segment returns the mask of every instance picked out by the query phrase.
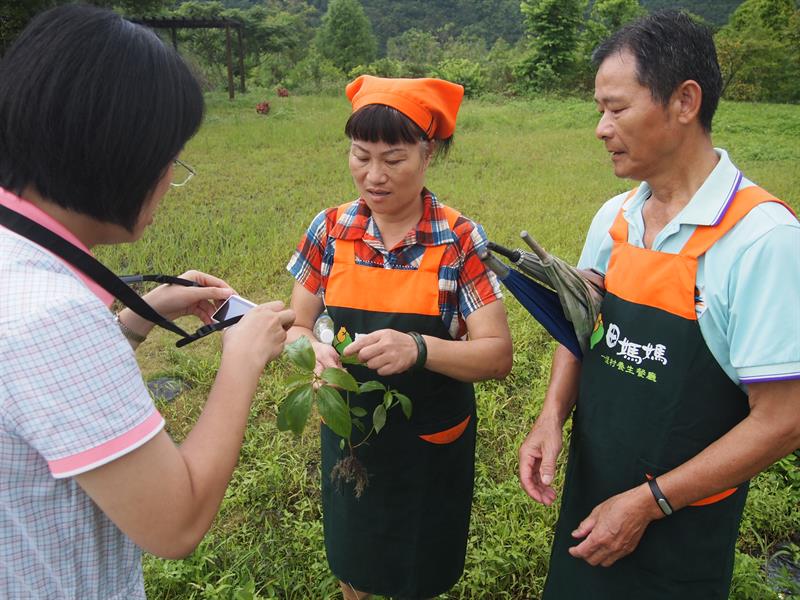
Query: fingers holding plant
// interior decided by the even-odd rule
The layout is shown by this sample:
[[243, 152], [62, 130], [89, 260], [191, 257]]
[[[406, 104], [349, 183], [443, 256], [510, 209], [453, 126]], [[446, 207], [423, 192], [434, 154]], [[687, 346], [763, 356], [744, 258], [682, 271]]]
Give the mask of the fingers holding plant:
[[365, 335], [361, 335], [343, 351], [343, 356], [357, 356], [360, 362], [380, 375], [390, 375], [404, 372], [410, 369], [415, 364], [418, 354], [418, 349], [416, 343], [412, 337], [406, 333], [390, 329], [382, 329]]
[[[397, 390], [388, 388], [378, 381], [357, 382], [351, 374], [339, 365], [323, 368], [321, 372], [316, 370], [320, 362], [320, 356], [307, 337], [303, 336], [286, 346], [287, 357], [302, 371], [289, 377], [286, 386], [287, 395], [281, 404], [277, 417], [277, 429], [300, 435], [304, 429], [314, 404], [326, 426], [340, 438], [340, 450], [349, 449], [349, 453], [341, 457], [332, 470], [331, 477], [334, 482], [354, 483], [354, 494], [359, 498], [368, 484], [368, 474], [356, 456], [356, 449], [382, 430], [386, 424], [388, 413], [398, 405], [407, 419], [412, 415], [412, 400]], [[356, 395], [376, 393], [377, 400], [368, 399], [370, 410], [365, 409], [363, 400], [351, 405], [351, 399]], [[357, 441], [353, 440], [354, 429], [361, 433]]]

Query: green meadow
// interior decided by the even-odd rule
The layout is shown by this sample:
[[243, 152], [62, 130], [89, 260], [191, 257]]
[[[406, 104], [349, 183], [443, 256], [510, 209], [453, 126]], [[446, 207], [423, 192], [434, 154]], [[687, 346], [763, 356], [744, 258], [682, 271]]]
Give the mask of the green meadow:
[[[348, 143], [342, 132], [350, 107], [344, 97], [273, 97], [271, 93], [250, 92], [230, 102], [221, 94], [208, 95], [205, 123], [181, 156], [199, 173], [184, 187], [170, 191], [143, 240], [132, 246], [99, 249], [100, 258], [119, 273], [172, 273], [195, 268], [223, 277], [242, 295], [255, 301], [288, 300], [293, 281], [284, 268], [306, 226], [318, 211], [356, 197], [347, 166]], [[254, 404], [240, 462], [213, 528], [194, 554], [181, 562], [145, 557], [144, 568], [149, 599], [318, 599], [339, 597], [337, 583], [327, 568], [322, 538], [317, 430], [310, 426], [299, 439], [277, 430], [275, 421], [284, 379], [294, 370], [286, 359], [267, 366]], [[463, 105], [452, 153], [429, 168], [428, 185], [443, 201], [483, 224], [491, 240], [518, 247], [520, 230], [526, 229], [553, 253], [575, 263], [593, 214], [606, 199], [632, 186], [614, 177], [608, 156], [593, 134], [598, 115], [591, 101], [577, 99], [471, 100]], [[479, 415], [476, 485], [465, 575], [446, 598], [537, 599], [543, 587], [556, 509], [539, 506], [522, 493], [516, 476], [518, 447], [536, 416], [544, 394], [554, 342], [513, 298], [505, 298], [515, 349], [513, 372], [503, 381], [477, 384]], [[714, 122], [714, 144], [725, 148], [746, 175], [800, 210], [800, 106], [727, 103], [722, 104]], [[754, 480], [739, 539], [732, 598], [784, 598], [768, 586], [763, 567], [780, 543], [795, 540], [785, 551], [800, 558], [800, 478], [797, 459], [791, 455]], [[146, 379], [173, 375], [192, 385], [172, 403], [158, 402], [172, 437], [179, 443], [196, 419], [215, 376], [220, 350], [219, 335], [177, 350], [173, 334], [157, 332], [137, 351]], [[269, 99], [272, 111], [266, 116], [256, 114], [255, 103]]]

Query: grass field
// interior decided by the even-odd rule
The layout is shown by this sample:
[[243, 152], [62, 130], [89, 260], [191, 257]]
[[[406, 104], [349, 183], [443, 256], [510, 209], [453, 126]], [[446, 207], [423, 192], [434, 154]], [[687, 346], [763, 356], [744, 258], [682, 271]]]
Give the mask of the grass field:
[[[192, 267], [222, 276], [243, 295], [258, 301], [288, 299], [292, 282], [284, 267], [305, 227], [319, 210], [355, 198], [347, 164], [348, 144], [342, 133], [349, 107], [344, 98], [306, 97], [276, 98], [253, 91], [230, 102], [221, 95], [209, 95], [206, 122], [181, 157], [199, 172], [186, 187], [171, 191], [143, 240], [134, 246], [100, 249], [100, 258], [118, 272], [178, 273]], [[184, 562], [145, 558], [146, 585], [150, 599], [218, 598], [309, 599], [337, 597], [337, 584], [327, 568], [322, 541], [317, 433], [312, 427], [299, 439], [276, 431], [275, 420], [282, 382], [291, 367], [282, 359], [266, 369], [253, 409], [239, 465], [214, 527], [196, 552]], [[574, 263], [592, 216], [605, 199], [631, 186], [613, 175], [607, 155], [592, 133], [597, 117], [591, 101], [542, 99], [531, 101], [466, 101], [460, 114], [456, 143], [450, 155], [429, 170], [428, 185], [443, 201], [483, 224], [491, 239], [515, 247], [520, 229], [528, 229], [547, 249]], [[512, 298], [506, 301], [515, 348], [514, 369], [506, 381], [478, 384], [479, 422], [476, 488], [466, 570], [461, 581], [445, 598], [536, 599], [542, 590], [556, 512], [531, 502], [519, 487], [516, 475], [518, 446], [535, 418], [543, 397], [553, 344], [544, 332]], [[725, 104], [719, 110], [714, 129], [714, 144], [730, 149], [732, 158], [746, 175], [800, 209], [800, 106]], [[740, 537], [732, 598], [778, 598], [765, 584], [762, 568], [776, 544], [800, 533], [800, 474], [792, 456], [754, 481]], [[194, 422], [215, 375], [219, 357], [219, 339], [207, 339], [182, 350], [174, 349], [172, 334], [156, 333], [137, 351], [146, 377], [177, 375], [193, 386], [172, 404], [158, 403], [174, 439], [180, 441]], [[255, 103], [269, 99], [273, 108], [267, 117], [255, 114]]]

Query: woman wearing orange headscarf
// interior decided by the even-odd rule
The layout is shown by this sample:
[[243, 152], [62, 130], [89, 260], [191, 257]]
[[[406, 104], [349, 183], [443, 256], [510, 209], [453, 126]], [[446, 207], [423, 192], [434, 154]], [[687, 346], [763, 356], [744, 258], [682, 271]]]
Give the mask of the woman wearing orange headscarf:
[[[361, 75], [346, 88], [354, 110], [344, 129], [351, 142], [349, 165], [360, 198], [320, 212], [309, 227], [287, 268], [296, 279], [291, 302], [297, 317], [289, 339], [304, 335], [314, 340], [311, 329], [318, 315], [326, 309], [334, 322], [334, 331], [360, 335], [342, 354], [358, 358], [360, 364], [345, 366], [358, 381], [377, 379], [408, 396], [414, 404], [410, 420], [392, 413], [380, 434], [358, 449], [358, 457], [369, 474], [369, 484], [360, 499], [355, 497], [351, 486], [331, 483], [332, 466], [348, 451], [340, 449], [340, 439], [324, 423], [321, 428], [324, 531], [329, 565], [341, 582], [345, 598], [363, 598], [371, 594], [405, 598], [428, 598], [446, 591], [457, 582], [463, 571], [473, 487], [476, 420], [473, 382], [506, 376], [513, 360], [510, 336], [497, 282], [477, 257], [476, 250], [487, 242], [482, 228], [453, 209], [445, 206], [425, 186], [425, 173], [434, 155], [450, 147], [463, 92], [462, 86], [436, 79], [387, 79]], [[342, 367], [341, 358], [333, 346], [313, 341], [319, 367]], [[380, 392], [360, 394], [350, 402], [370, 415], [383, 398]]]

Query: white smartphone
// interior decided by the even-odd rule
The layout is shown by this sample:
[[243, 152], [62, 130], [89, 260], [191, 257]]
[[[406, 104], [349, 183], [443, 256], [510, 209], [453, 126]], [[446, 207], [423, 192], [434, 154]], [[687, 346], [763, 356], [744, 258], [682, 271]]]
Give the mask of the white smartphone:
[[234, 317], [243, 315], [257, 304], [236, 295], [232, 295], [219, 307], [211, 317], [214, 322], [221, 322]]

